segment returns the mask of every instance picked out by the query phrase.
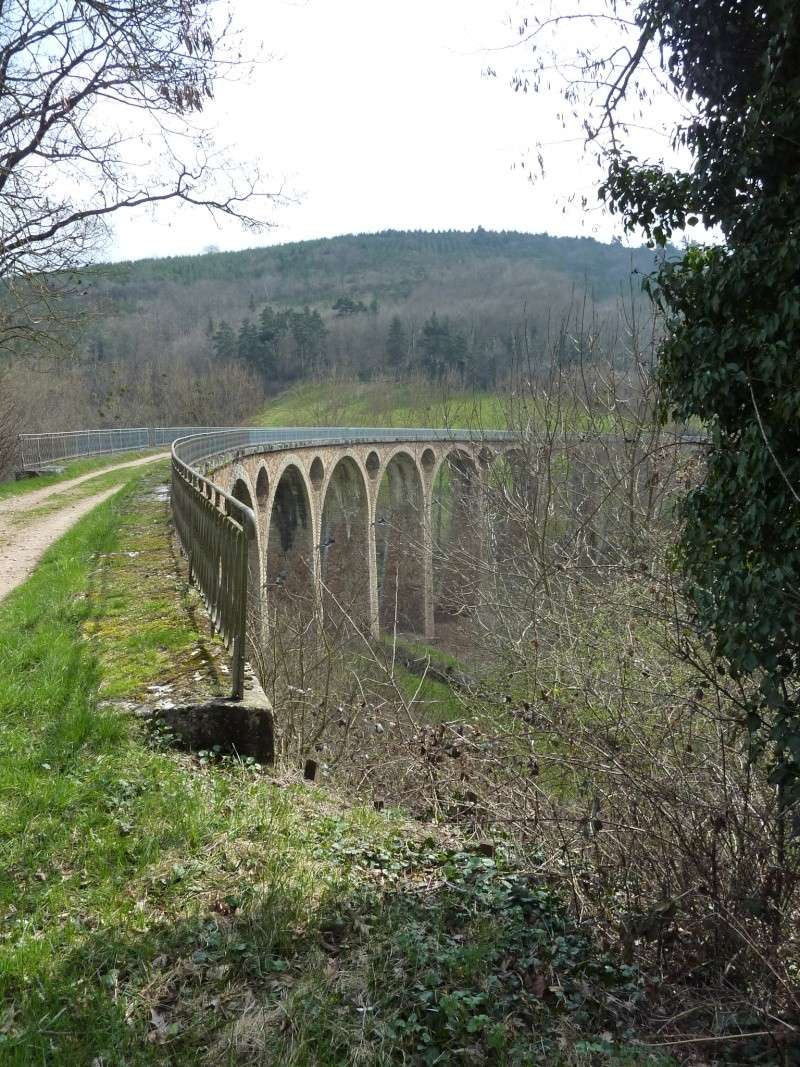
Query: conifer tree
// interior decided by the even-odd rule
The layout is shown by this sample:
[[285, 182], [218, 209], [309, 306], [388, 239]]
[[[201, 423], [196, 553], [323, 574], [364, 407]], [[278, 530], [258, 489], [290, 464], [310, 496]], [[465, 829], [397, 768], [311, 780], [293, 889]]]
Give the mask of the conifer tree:
[[390, 323], [385, 348], [388, 363], [391, 368], [396, 369], [402, 365], [408, 354], [408, 336], [399, 315], [394, 315]]

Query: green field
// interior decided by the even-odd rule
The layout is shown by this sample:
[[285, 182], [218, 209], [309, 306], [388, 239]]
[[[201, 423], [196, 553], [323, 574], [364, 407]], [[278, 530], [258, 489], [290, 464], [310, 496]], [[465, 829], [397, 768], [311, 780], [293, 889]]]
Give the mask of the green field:
[[276, 396], [252, 423], [258, 426], [311, 426], [315, 425], [411, 427], [444, 427], [480, 429], [503, 429], [507, 424], [505, 401], [500, 395], [483, 392], [457, 392], [422, 381], [387, 381], [370, 382], [332, 381], [305, 383]]
[[624, 433], [635, 425], [633, 416], [622, 408], [592, 407], [561, 397], [548, 397], [545, 393], [516, 395], [507, 391], [492, 392], [460, 390], [418, 379], [361, 381], [332, 379], [302, 383], [276, 395], [250, 423], [255, 426], [273, 427], [290, 426], [341, 426], [461, 428], [476, 431], [516, 429], [526, 432], [532, 424], [542, 431], [547, 427], [561, 432]]

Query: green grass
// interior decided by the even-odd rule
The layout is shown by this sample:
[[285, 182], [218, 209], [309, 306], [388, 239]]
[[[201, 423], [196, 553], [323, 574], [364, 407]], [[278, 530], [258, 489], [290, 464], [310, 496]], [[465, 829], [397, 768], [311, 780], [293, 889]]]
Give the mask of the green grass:
[[[148, 451], [133, 451], [124, 453], [106, 454], [78, 459], [64, 463], [62, 472], [44, 475], [19, 481], [0, 483], [0, 500], [22, 495], [43, 488], [112, 466], [142, 458], [152, 453]], [[54, 460], [53, 466], [63, 466], [60, 462]], [[153, 455], [164, 449], [159, 449], [152, 452]]]
[[210, 632], [199, 595], [187, 585], [185, 572], [179, 569], [176, 548], [168, 535], [169, 501], [160, 490], [167, 470], [159, 463], [135, 478], [135, 506], [126, 509], [119, 515], [115, 550], [98, 554], [102, 583], [97, 599], [103, 609], [92, 614], [83, 629], [101, 666], [98, 693], [103, 699], [147, 699], [147, 685], [156, 682], [173, 698], [187, 695], [196, 700], [227, 695], [229, 682], [224, 672], [228, 657], [221, 643]]
[[260, 426], [326, 425], [421, 427], [460, 427], [493, 429], [506, 427], [507, 422], [503, 400], [499, 395], [482, 392], [453, 392], [421, 381], [401, 382], [337, 382], [306, 383], [293, 388], [273, 399], [253, 424]]
[[416, 710], [424, 721], [431, 722], [463, 721], [472, 717], [472, 712], [468, 699], [461, 697], [446, 684], [427, 677], [423, 678], [398, 666], [394, 674], [395, 680], [407, 701], [414, 700]]
[[[79, 485], [56, 492], [49, 496], [38, 506], [15, 513], [11, 513], [10, 520], [13, 525], [27, 525], [60, 510], [65, 507], [119, 486], [123, 486], [138, 476], [136, 469], [127, 468], [100, 473]], [[153, 463], [153, 467], [163, 473], [166, 469], [164, 461]]]
[[[457, 657], [443, 650], [418, 640], [412, 640], [406, 637], [398, 637], [396, 643], [397, 657], [412, 657], [420, 659], [430, 659], [432, 665], [444, 670], [450, 667], [463, 672], [468, 669]], [[387, 636], [384, 640], [388, 648], [392, 649], [393, 639]]]
[[[467, 668], [455, 657], [433, 646], [403, 638], [397, 638], [396, 642], [387, 636], [382, 639], [386, 666], [388, 670], [392, 663], [392, 647], [394, 643], [394, 658], [393, 673], [394, 681], [408, 702], [414, 701], [416, 711], [424, 721], [433, 723], [473, 719], [476, 712], [475, 704], [468, 695], [435, 678], [408, 670], [404, 665], [410, 659], [422, 661], [429, 660], [431, 667], [443, 673], [449, 666], [460, 672], [467, 672]], [[379, 682], [377, 686], [378, 694], [389, 689], [388, 682]]]
[[556, 894], [532, 883], [501, 852], [477, 854], [437, 828], [408, 823], [400, 813], [349, 807], [333, 795], [300, 785], [285, 768], [278, 783], [251, 761], [180, 754], [107, 697], [138, 699], [153, 681], [179, 687], [200, 662], [210, 676], [223, 661], [172, 558], [164, 500], [153, 494], [161, 474], [149, 470], [135, 476], [49, 550], [33, 577], [0, 604], [0, 1062], [2, 1067], [243, 1063], [302, 1065], [468, 1063], [547, 1063], [646, 1062], [595, 1034], [615, 1031], [619, 1001], [639, 1001], [639, 977], [596, 950], [568, 918]]
[[598, 410], [591, 413], [567, 398], [552, 406], [543, 398], [527, 396], [521, 399], [502, 392], [463, 391], [417, 379], [402, 381], [386, 380], [366, 382], [333, 380], [300, 384], [274, 397], [251, 423], [256, 426], [351, 426], [461, 428], [475, 431], [516, 428], [526, 425], [529, 420], [568, 432], [624, 433], [632, 423], [620, 413]]
[[[197, 1037], [215, 1031], [226, 1016], [213, 1013], [198, 1023], [199, 1001], [186, 1016], [163, 1003], [169, 983], [187, 984], [186, 1005], [200, 996], [196, 984], [214, 969], [217, 989], [234, 1000], [249, 965], [270, 975], [273, 955], [290, 951], [310, 917], [323, 912], [328, 894], [349, 881], [345, 867], [316, 859], [306, 834], [307, 808], [317, 805], [313, 793], [296, 797], [277, 789], [253, 767], [232, 761], [206, 772], [193, 761], [150, 745], [134, 721], [97, 699], [113, 637], [107, 623], [130, 599], [105, 566], [125, 541], [121, 524], [137, 488], [134, 481], [112, 500], [94, 511], [48, 552], [31, 580], [5, 600], [0, 611], [0, 715], [3, 725], [0, 783], [2, 814], [0, 901], [3, 935], [0, 950], [0, 1062], [6, 1064], [162, 1063], [165, 1043], [183, 1050], [181, 1062], [196, 1063]], [[134, 692], [148, 672], [140, 663], [126, 687], [116, 675], [115, 690]], [[125, 636], [113, 649], [119, 658], [130, 658], [132, 627], [126, 623]], [[162, 635], [142, 631], [137, 649], [161, 647]], [[140, 590], [142, 616], [148, 616], [153, 602]], [[98, 656], [92, 634], [102, 634], [106, 652]], [[369, 816], [352, 814], [359, 828]]]

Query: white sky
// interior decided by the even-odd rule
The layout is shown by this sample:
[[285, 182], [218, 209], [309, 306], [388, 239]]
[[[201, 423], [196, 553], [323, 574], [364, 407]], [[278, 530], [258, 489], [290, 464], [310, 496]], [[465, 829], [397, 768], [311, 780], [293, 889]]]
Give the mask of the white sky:
[[[559, 96], [515, 94], [507, 82], [510, 71], [527, 58], [523, 50], [492, 52], [514, 40], [516, 0], [232, 0], [248, 52], [262, 47], [276, 58], [258, 66], [248, 84], [222, 85], [204, 119], [235, 158], [258, 159], [270, 176], [269, 188], [282, 188], [297, 201], [271, 213], [276, 228], [256, 236], [229, 222], [220, 227], [202, 211], [171, 207], [114, 219], [114, 240], [106, 253], [115, 259], [199, 252], [211, 244], [224, 250], [346, 233], [389, 229], [501, 229], [595, 236], [604, 241], [621, 234], [618, 222], [594, 207], [588, 213], [579, 205], [582, 194], [594, 205], [601, 171], [583, 153], [579, 139], [569, 141], [556, 116]], [[519, 165], [539, 141], [551, 144], [545, 155], [548, 177], [532, 185]], [[487, 64], [499, 68], [496, 80], [481, 75]]]

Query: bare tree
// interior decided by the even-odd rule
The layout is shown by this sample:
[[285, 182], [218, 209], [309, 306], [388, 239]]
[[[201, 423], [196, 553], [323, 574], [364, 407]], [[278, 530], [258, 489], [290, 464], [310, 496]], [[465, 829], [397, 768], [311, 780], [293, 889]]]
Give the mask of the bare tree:
[[11, 470], [15, 453], [18, 418], [17, 406], [7, 384], [7, 374], [0, 371], [0, 479], [4, 478]]
[[276, 194], [260, 192], [257, 168], [246, 174], [217, 155], [211, 133], [198, 125], [198, 116], [212, 97], [215, 82], [238, 65], [230, 44], [230, 20], [225, 5], [211, 0], [4, 0], [0, 4], [0, 278], [4, 279], [0, 344], [39, 336], [52, 318], [52, 294], [70, 287], [66, 272], [82, 267], [107, 234], [106, 222], [114, 213], [171, 200], [202, 207], [255, 228], [265, 225], [257, 201], [276, 199]]

